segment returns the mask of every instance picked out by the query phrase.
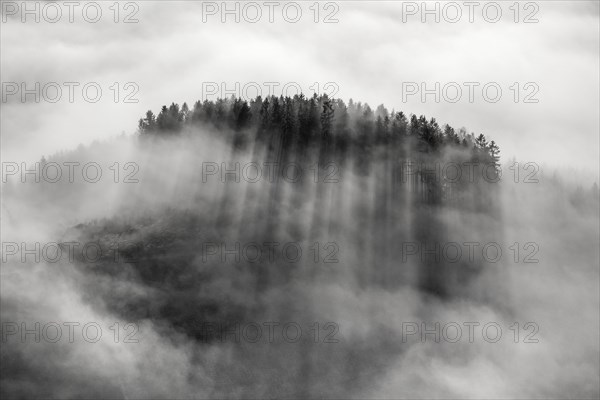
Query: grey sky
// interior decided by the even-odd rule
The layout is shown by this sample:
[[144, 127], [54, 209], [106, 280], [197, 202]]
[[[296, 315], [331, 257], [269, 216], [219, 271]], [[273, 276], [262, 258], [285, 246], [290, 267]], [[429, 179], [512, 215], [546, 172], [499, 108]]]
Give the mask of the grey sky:
[[[480, 7], [475, 8], [473, 24], [468, 22], [468, 8], [458, 1], [463, 14], [459, 22], [449, 23], [442, 17], [438, 24], [431, 14], [425, 24], [420, 21], [421, 14], [408, 15], [400, 2], [380, 1], [335, 2], [339, 9], [321, 3], [320, 20], [332, 12], [339, 23], [314, 23], [313, 2], [300, 2], [303, 13], [299, 23], [285, 22], [280, 8], [275, 8], [274, 23], [268, 23], [268, 7], [262, 7], [262, 21], [235, 23], [232, 15], [222, 24], [220, 14], [203, 16], [203, 2], [137, 1], [136, 24], [114, 23], [111, 2], [100, 2], [103, 17], [96, 24], [84, 21], [80, 8], [75, 9], [73, 24], [68, 22], [68, 9], [62, 5], [63, 17], [56, 23], [45, 22], [43, 13], [39, 22], [20, 22], [21, 14], [3, 16], [1, 36], [2, 58], [2, 82], [27, 82], [28, 89], [54, 81], [62, 85], [62, 98], [53, 104], [42, 99], [38, 104], [30, 94], [24, 104], [19, 94], [6, 96], [2, 103], [2, 158], [7, 161], [31, 161], [57, 151], [136, 129], [136, 121], [149, 109], [156, 111], [165, 103], [201, 100], [203, 82], [225, 82], [229, 90], [256, 81], [266, 95], [267, 82], [277, 82], [276, 95], [286, 83], [297, 82], [306, 94], [312, 94], [316, 81], [321, 92], [330, 81], [339, 88], [335, 96], [369, 103], [373, 109], [382, 102], [389, 108], [436, 118], [439, 122], [485, 134], [500, 143], [503, 161], [514, 155], [520, 160], [599, 171], [599, 19], [597, 2], [537, 1], [538, 10], [521, 5], [518, 24], [513, 21], [512, 2], [500, 2], [503, 17], [496, 24], [485, 21]], [[403, 84], [425, 82], [429, 89], [456, 81], [462, 88], [462, 97], [454, 104], [442, 98], [438, 104], [431, 94], [422, 103], [420, 93], [403, 99]], [[103, 93], [97, 104], [83, 99], [80, 88], [87, 82], [97, 82]], [[494, 104], [482, 98], [481, 87], [490, 81], [499, 84], [503, 96]], [[128, 81], [136, 84], [140, 91], [131, 97], [140, 101], [128, 105], [122, 101], [135, 87], [123, 87]], [[80, 82], [74, 93], [74, 102], [69, 104], [68, 89], [62, 82]], [[473, 104], [468, 101], [468, 88], [462, 82], [476, 82]], [[533, 12], [539, 23], [523, 23], [522, 19]], [[114, 102], [113, 82], [119, 82], [119, 103]], [[531, 97], [539, 103], [523, 103], [524, 95], [540, 90]], [[519, 103], [514, 103], [514, 83], [519, 82]], [[120, 9], [120, 20], [136, 9]]]

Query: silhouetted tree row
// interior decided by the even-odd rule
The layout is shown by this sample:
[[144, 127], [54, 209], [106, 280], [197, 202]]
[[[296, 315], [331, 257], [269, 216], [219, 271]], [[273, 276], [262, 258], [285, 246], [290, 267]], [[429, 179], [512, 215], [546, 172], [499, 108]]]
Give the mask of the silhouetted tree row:
[[352, 143], [367, 150], [376, 145], [396, 145], [409, 140], [417, 152], [432, 152], [445, 147], [471, 148], [477, 161], [499, 165], [499, 146], [493, 141], [488, 142], [483, 134], [476, 137], [462, 128], [457, 130], [448, 125], [440, 127], [435, 118], [428, 119], [424, 116], [407, 115], [400, 111], [389, 112], [382, 104], [374, 110], [366, 103], [354, 102], [351, 98], [347, 104], [340, 99], [331, 99], [326, 95], [306, 97], [302, 94], [293, 97], [271, 96], [264, 99], [259, 96], [249, 102], [235, 97], [213, 101], [197, 101], [191, 110], [185, 102], [181, 107], [175, 103], [163, 107], [157, 116], [150, 109], [144, 118], [139, 120], [139, 132], [144, 135], [173, 135], [185, 129], [208, 124], [220, 129], [227, 129], [248, 134], [255, 132], [259, 140], [268, 139], [274, 133], [281, 133], [284, 150], [295, 144], [297, 150], [319, 143], [331, 151], [333, 146], [345, 148]]

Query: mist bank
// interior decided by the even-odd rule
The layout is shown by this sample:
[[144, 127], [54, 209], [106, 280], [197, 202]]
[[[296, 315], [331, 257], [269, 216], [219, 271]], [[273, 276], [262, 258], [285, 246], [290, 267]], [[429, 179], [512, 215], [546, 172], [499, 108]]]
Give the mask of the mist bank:
[[[284, 134], [279, 126], [216, 125], [210, 121], [98, 143], [44, 159], [42, 163], [74, 163], [73, 180], [21, 182], [16, 173], [3, 187], [3, 251], [1, 304], [4, 335], [9, 322], [26, 322], [27, 329], [53, 321], [97, 322], [105, 333], [96, 344], [81, 340], [31, 343], [33, 336], [8, 335], [2, 349], [2, 393], [8, 397], [131, 398], [166, 397], [197, 398], [299, 397], [398, 398], [598, 397], [598, 300], [599, 257], [598, 194], [592, 183], [580, 188], [570, 173], [538, 171], [495, 160], [473, 141], [444, 143], [427, 119], [411, 137], [409, 123], [396, 125], [403, 136], [391, 136], [392, 123], [375, 136], [379, 119], [384, 125], [385, 113], [359, 117], [342, 129], [324, 135], [322, 119], [304, 139], [297, 127]], [[22, 254], [21, 242], [36, 243], [94, 243], [100, 250], [99, 257], [74, 251], [74, 258], [51, 262]], [[116, 321], [135, 324], [138, 343], [115, 342], [110, 326]], [[491, 322], [503, 329], [495, 342], [481, 330]], [[442, 329], [452, 323], [462, 328], [460, 340]], [[98, 163], [103, 174], [98, 180], [95, 166], [78, 176], [88, 163]], [[6, 255], [6, 242], [19, 243], [15, 254]], [[299, 337], [295, 325], [284, 335], [282, 328], [293, 322], [303, 331]], [[257, 341], [255, 324], [262, 328]]]

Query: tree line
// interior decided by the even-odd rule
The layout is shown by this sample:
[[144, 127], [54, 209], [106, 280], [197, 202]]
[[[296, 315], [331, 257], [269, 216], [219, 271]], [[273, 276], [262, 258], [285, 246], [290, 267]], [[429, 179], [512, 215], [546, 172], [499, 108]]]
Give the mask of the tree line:
[[499, 169], [500, 149], [494, 140], [488, 141], [484, 134], [469, 134], [464, 128], [456, 129], [447, 124], [440, 126], [435, 118], [428, 119], [423, 115], [407, 115], [401, 111], [389, 111], [382, 103], [374, 111], [367, 103], [355, 102], [351, 99], [346, 104], [343, 100], [330, 98], [326, 95], [307, 97], [301, 94], [292, 97], [274, 96], [263, 98], [259, 96], [249, 102], [237, 97], [198, 101], [190, 108], [185, 102], [181, 107], [174, 102], [169, 106], [163, 105], [157, 116], [150, 110], [139, 121], [138, 128], [141, 135], [174, 135], [186, 129], [209, 124], [218, 129], [228, 129], [246, 136], [237, 135], [237, 144], [242, 145], [254, 132], [256, 140], [264, 140], [274, 133], [281, 134], [284, 148], [304, 149], [316, 144], [342, 149], [355, 144], [366, 150], [379, 145], [396, 146], [405, 142], [410, 143], [414, 151], [430, 153], [449, 147], [471, 149], [476, 160], [483, 163], [494, 163]]

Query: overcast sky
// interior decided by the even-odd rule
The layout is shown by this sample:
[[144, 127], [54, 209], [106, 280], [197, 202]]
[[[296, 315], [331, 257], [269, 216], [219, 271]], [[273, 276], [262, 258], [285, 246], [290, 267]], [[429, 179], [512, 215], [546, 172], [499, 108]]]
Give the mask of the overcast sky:
[[[512, 2], [500, 2], [502, 15], [498, 23], [487, 22], [495, 17], [495, 8], [490, 5], [484, 18], [483, 4], [473, 10], [473, 22], [469, 23], [469, 8], [462, 2], [456, 2], [463, 15], [453, 24], [457, 8], [440, 9], [440, 23], [430, 14], [424, 24], [421, 20], [420, 2], [410, 5], [389, 1], [340, 1], [330, 5], [321, 2], [317, 24], [311, 2], [299, 2], [303, 14], [297, 24], [284, 20], [283, 4], [274, 8], [273, 23], [269, 23], [269, 8], [262, 5], [262, 18], [256, 24], [245, 20], [255, 18], [256, 9], [241, 7], [239, 24], [231, 14], [223, 24], [221, 13], [206, 2], [180, 1], [150, 1], [122, 2], [117, 24], [111, 2], [99, 2], [102, 15], [98, 23], [87, 22], [82, 15], [82, 6], [75, 7], [71, 24], [68, 7], [58, 1], [63, 16], [55, 23], [46, 22], [56, 16], [56, 8], [40, 8], [40, 23], [36, 23], [32, 13], [23, 24], [20, 3], [2, 1], [1, 50], [1, 71], [3, 87], [1, 132], [3, 161], [29, 161], [124, 132], [134, 133], [139, 119], [149, 108], [158, 111], [163, 104], [193, 102], [206, 96], [206, 82], [225, 83], [230, 91], [255, 81], [267, 95], [268, 82], [276, 82], [275, 94], [280, 94], [282, 85], [295, 83], [310, 96], [316, 88], [340, 98], [366, 102], [373, 108], [382, 103], [388, 108], [437, 118], [438, 122], [489, 136], [500, 145], [503, 161], [514, 155], [519, 160], [598, 171], [599, 149], [599, 2], [567, 1], [542, 1], [520, 6], [517, 24]], [[10, 82], [33, 89], [38, 81], [41, 88], [51, 81], [62, 87], [62, 97], [55, 104], [28, 94], [24, 103]], [[100, 100], [94, 104], [82, 97], [82, 86], [93, 81], [103, 90]], [[440, 82], [440, 103], [432, 93], [422, 101], [420, 93], [409, 95], [406, 91], [424, 83], [432, 90]], [[489, 82], [489, 100], [494, 99], [496, 86], [502, 89], [500, 100], [494, 103], [483, 98], [482, 87]], [[462, 88], [462, 95], [456, 103], [448, 102], [457, 95], [451, 84], [444, 98], [443, 87], [453, 81]], [[476, 82], [472, 104], [469, 100], [469, 88], [463, 82]], [[70, 104], [69, 88], [63, 82], [77, 82]], [[295, 7], [287, 7], [287, 19], [295, 18]], [[53, 98], [55, 87], [49, 85], [45, 94]], [[94, 7], [87, 9], [87, 19], [94, 19]], [[122, 23], [129, 14], [138, 23]], [[127, 94], [138, 103], [124, 103]], [[327, 15], [338, 23], [323, 23]], [[516, 81], [520, 100], [515, 104]], [[119, 88], [119, 100], [115, 102], [116, 83]], [[523, 23], [527, 16], [538, 23]], [[538, 103], [523, 102], [527, 96]], [[257, 92], [249, 85], [249, 96]], [[93, 87], [87, 93], [94, 98]]]

